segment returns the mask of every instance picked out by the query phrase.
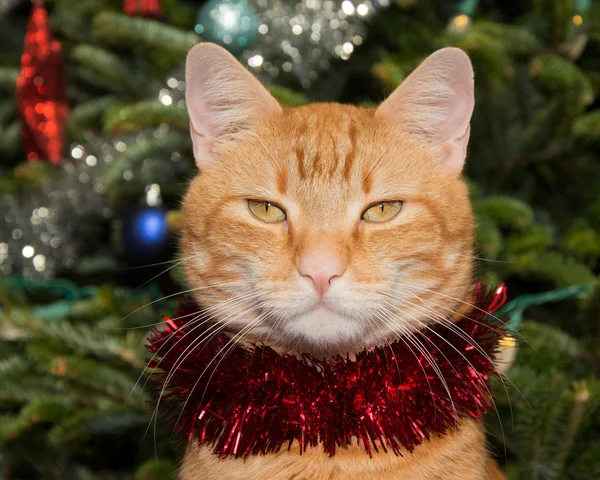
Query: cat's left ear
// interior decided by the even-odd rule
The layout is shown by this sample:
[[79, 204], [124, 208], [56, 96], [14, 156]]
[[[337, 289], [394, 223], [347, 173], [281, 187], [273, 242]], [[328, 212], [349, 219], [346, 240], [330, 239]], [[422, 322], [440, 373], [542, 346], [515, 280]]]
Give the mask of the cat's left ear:
[[430, 55], [377, 109], [377, 115], [384, 117], [396, 125], [399, 131], [418, 135], [427, 141], [439, 146], [443, 168], [451, 175], [458, 176], [462, 170], [465, 160], [470, 129], [469, 125], [474, 107], [474, 75], [472, 65], [466, 53], [458, 48], [444, 48]]

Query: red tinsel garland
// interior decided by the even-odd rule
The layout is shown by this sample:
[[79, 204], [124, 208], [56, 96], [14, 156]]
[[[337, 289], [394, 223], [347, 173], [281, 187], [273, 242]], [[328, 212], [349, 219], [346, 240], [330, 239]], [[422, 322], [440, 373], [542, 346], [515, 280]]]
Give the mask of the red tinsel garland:
[[64, 141], [66, 121], [69, 109], [67, 104], [66, 85], [62, 57], [62, 46], [60, 42], [53, 40], [48, 21], [48, 15], [41, 0], [36, 0], [34, 4], [25, 35], [24, 49], [21, 59], [21, 69], [16, 88], [16, 100], [22, 118], [24, 143], [28, 160], [48, 159], [56, 165], [60, 162]]
[[160, 0], [124, 0], [123, 5], [123, 10], [125, 14], [132, 15], [138, 15], [159, 17], [162, 16], [162, 8]]
[[[492, 359], [503, 334], [503, 323], [491, 320], [489, 315], [503, 304], [506, 296], [505, 287], [501, 286], [489, 292], [478, 285], [474, 309], [453, 328], [440, 324], [413, 335], [427, 356], [400, 340], [385, 347], [372, 348], [359, 353], [354, 360], [338, 357], [324, 361], [305, 354], [301, 360], [292, 355], [280, 354], [266, 346], [247, 347], [228, 344], [230, 339], [224, 334], [210, 335], [210, 328], [199, 327], [191, 320], [199, 315], [195, 305], [183, 306], [178, 311], [178, 318], [166, 319], [165, 329], [152, 335], [146, 348], [155, 355], [150, 363], [151, 377], [161, 394], [157, 400], [166, 406], [176, 420], [176, 430], [190, 441], [197, 437], [198, 445], [209, 444], [217, 455], [241, 457], [278, 451], [284, 446], [290, 450], [293, 441], [298, 441], [301, 451], [322, 442], [325, 452], [334, 455], [337, 447], [351, 444], [353, 436], [363, 443], [366, 452], [391, 449], [398, 456], [403, 448], [411, 451], [425, 440], [457, 427], [461, 417], [480, 418], [492, 403], [487, 380], [496, 373]], [[197, 347], [194, 342], [203, 334], [211, 339]], [[166, 389], [161, 390], [170, 372]]]

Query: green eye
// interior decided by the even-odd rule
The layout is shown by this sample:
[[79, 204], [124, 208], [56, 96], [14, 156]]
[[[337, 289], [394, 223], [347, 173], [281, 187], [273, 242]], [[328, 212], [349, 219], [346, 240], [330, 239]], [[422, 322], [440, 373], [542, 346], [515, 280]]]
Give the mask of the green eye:
[[283, 209], [272, 203], [267, 201], [248, 200], [249, 209], [256, 218], [269, 223], [277, 223], [285, 221], [287, 217]]
[[362, 215], [362, 219], [369, 222], [376, 222], [381, 223], [392, 219], [399, 213], [402, 207], [402, 201], [383, 201], [375, 204], [366, 209]]

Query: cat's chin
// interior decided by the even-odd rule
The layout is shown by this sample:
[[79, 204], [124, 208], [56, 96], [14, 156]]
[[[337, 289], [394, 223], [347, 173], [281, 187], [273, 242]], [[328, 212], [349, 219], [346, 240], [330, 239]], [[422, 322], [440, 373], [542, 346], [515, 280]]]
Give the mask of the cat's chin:
[[360, 348], [361, 340], [364, 340], [365, 330], [364, 326], [356, 320], [337, 313], [324, 306], [319, 306], [313, 310], [282, 324], [281, 329], [286, 337], [291, 340], [290, 344], [295, 345], [295, 350], [305, 353], [332, 354], [343, 354]]

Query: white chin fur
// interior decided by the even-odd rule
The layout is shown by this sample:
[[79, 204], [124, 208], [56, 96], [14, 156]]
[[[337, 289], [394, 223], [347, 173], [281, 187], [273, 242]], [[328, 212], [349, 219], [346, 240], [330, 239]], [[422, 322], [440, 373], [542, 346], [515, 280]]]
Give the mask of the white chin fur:
[[338, 314], [324, 307], [317, 307], [317, 308], [292, 320], [289, 320], [283, 324], [282, 328], [287, 334], [304, 343], [308, 343], [321, 348], [325, 348], [339, 345], [343, 345], [354, 342], [364, 334], [364, 329], [360, 324], [344, 316]]

